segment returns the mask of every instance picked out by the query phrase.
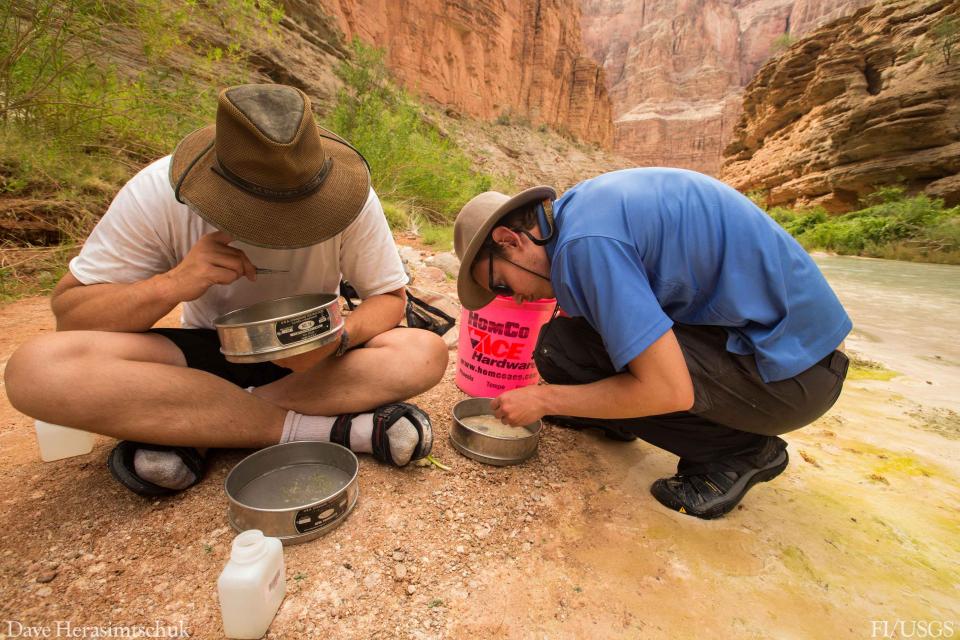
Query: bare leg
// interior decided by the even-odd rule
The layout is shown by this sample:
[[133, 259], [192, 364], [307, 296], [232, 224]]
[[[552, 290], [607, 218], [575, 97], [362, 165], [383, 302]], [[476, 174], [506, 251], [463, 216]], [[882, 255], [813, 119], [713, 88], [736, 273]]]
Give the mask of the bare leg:
[[205, 447], [264, 447], [279, 442], [287, 409], [319, 415], [369, 411], [382, 404], [404, 399], [433, 386], [441, 378], [446, 365], [446, 347], [438, 337], [426, 331], [394, 330], [372, 339], [367, 346], [307, 372], [292, 374], [277, 382], [258, 389], [259, 398], [212, 374], [186, 368], [182, 352], [169, 340], [160, 335], [75, 331], [50, 334], [25, 342], [9, 360], [5, 374], [8, 397], [15, 408], [32, 417], [123, 439], [163, 444]]
[[423, 330], [402, 328], [388, 331], [368, 341], [363, 348], [352, 350], [340, 358], [330, 358], [308, 371], [291, 374], [273, 383], [258, 388], [253, 392], [258, 396], [283, 407], [308, 415], [337, 415], [345, 413], [367, 412], [381, 405], [410, 398], [436, 385], [442, 377], [447, 366], [448, 350], [443, 340], [433, 333]]
[[206, 447], [261, 447], [279, 442], [286, 409], [255, 397], [229, 382], [208, 373], [186, 368], [183, 354], [171, 341], [160, 335], [80, 331], [71, 331], [40, 336], [22, 345], [9, 360], [5, 373], [8, 399], [19, 411], [38, 419], [123, 439], [161, 444]]

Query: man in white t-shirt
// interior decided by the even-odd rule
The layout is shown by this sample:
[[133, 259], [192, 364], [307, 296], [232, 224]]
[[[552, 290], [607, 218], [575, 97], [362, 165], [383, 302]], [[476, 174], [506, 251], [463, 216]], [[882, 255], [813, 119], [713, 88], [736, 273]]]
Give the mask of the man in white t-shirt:
[[[15, 408], [38, 419], [111, 436], [123, 441], [110, 453], [109, 468], [120, 482], [141, 495], [161, 495], [188, 487], [203, 477], [203, 451], [208, 447], [259, 447], [296, 440], [331, 440], [399, 467], [429, 454], [432, 443], [431, 421], [419, 408], [401, 401], [436, 385], [447, 366], [447, 347], [437, 335], [420, 329], [396, 328], [404, 313], [406, 276], [363, 157], [343, 139], [315, 125], [308, 97], [296, 88], [279, 85], [241, 85], [220, 92], [216, 123], [187, 135], [172, 154], [144, 168], [123, 187], [52, 294], [58, 332], [25, 342], [10, 359], [6, 371], [7, 394]], [[346, 318], [341, 341], [287, 359], [255, 364], [229, 364], [221, 354], [212, 321], [221, 314], [256, 302], [307, 293], [337, 293], [342, 278], [348, 279], [364, 302]], [[152, 329], [153, 324], [183, 302], [182, 329]]]

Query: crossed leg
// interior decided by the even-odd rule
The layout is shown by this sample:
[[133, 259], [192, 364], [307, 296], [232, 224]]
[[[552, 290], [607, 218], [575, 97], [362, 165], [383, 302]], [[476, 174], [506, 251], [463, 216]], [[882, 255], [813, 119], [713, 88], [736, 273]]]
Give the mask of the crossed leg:
[[441, 339], [430, 332], [412, 329], [394, 329], [371, 339], [363, 349], [357, 349], [306, 372], [294, 373], [251, 394], [231, 383], [209, 373], [187, 368], [183, 353], [168, 339], [157, 334], [86, 331], [61, 332], [37, 337], [22, 345], [11, 357], [4, 372], [8, 398], [16, 409], [34, 418], [127, 440], [167, 445], [227, 448], [252, 448], [276, 444], [280, 439], [287, 410], [323, 416], [368, 411], [383, 404], [403, 400], [430, 388], [440, 381], [447, 364], [447, 348]]

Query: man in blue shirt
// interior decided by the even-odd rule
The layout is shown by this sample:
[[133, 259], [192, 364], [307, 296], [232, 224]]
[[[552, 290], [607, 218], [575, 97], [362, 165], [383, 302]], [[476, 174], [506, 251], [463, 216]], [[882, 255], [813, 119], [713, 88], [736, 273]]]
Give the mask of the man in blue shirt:
[[544, 326], [535, 355], [538, 370], [549, 384], [510, 390], [494, 401], [495, 414], [508, 424], [521, 425], [545, 416], [563, 426], [600, 428], [613, 438], [640, 438], [680, 456], [676, 475], [656, 481], [650, 490], [663, 505], [704, 519], [720, 516], [734, 508], [752, 484], [776, 477], [787, 466], [786, 442], [777, 436], [810, 423], [829, 409], [839, 395], [846, 372], [847, 358], [837, 349], [853, 325], [810, 256], [788, 234], [743, 195], [711, 177], [680, 169], [645, 168], [612, 172], [578, 184], [551, 205], [556, 193], [550, 187], [535, 187], [512, 197], [489, 191], [471, 200], [458, 215], [455, 228], [456, 250], [462, 261], [457, 288], [464, 307], [477, 310], [501, 294], [523, 301], [556, 297], [563, 314]]

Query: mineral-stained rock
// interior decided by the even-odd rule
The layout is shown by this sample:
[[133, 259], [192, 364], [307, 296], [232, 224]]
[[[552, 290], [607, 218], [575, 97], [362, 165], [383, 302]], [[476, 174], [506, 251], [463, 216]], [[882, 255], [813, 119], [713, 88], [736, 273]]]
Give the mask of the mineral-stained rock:
[[817, 25], [850, 12], [872, 0], [583, 0], [583, 28], [588, 54], [605, 68], [614, 112], [614, 149], [641, 165], [679, 166], [713, 174], [720, 168], [723, 148], [728, 144], [740, 113], [742, 90], [767, 58], [776, 51], [778, 39], [800, 35]]
[[386, 62], [404, 87], [455, 112], [486, 119], [505, 117], [531, 121], [533, 125], [546, 124], [607, 148], [612, 142], [611, 108], [602, 68], [583, 54], [579, 0], [423, 0], [416, 2], [397, 2], [393, 0], [321, 0], [321, 6], [335, 18], [341, 30], [349, 37], [356, 36], [387, 51]]
[[960, 200], [960, 64], [956, 59], [948, 65], [930, 29], [948, 16], [960, 16], [960, 0], [918, 3], [907, 0], [881, 3], [819, 29], [764, 66], [746, 89], [744, 108], [720, 176], [741, 191], [764, 191], [768, 205], [821, 204], [831, 211], [848, 211], [878, 186], [895, 183], [945, 199], [950, 205]]

